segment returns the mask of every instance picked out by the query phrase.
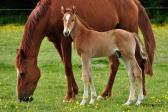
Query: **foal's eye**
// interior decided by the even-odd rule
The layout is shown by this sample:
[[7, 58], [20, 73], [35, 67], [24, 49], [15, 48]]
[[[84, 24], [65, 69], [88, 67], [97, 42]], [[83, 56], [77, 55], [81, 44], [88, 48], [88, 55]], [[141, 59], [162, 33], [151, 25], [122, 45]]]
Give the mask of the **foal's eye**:
[[74, 20], [75, 19], [70, 20], [73, 22]]

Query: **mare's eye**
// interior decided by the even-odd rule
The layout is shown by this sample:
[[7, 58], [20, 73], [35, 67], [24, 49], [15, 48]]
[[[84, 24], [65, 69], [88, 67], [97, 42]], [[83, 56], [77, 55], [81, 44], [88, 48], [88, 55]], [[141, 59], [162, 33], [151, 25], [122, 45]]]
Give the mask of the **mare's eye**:
[[73, 22], [74, 20], [75, 19], [70, 20]]
[[25, 74], [24, 73], [20, 73], [20, 76], [24, 76]]

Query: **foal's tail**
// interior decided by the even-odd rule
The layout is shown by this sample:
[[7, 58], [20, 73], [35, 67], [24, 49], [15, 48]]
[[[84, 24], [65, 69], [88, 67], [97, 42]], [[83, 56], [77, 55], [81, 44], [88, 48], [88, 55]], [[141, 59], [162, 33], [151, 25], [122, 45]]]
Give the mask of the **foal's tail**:
[[140, 53], [141, 57], [145, 62], [145, 68], [147, 71], [151, 71], [149, 72], [153, 74], [150, 74], [150, 75], [154, 74], [152, 73], [151, 69], [152, 71], [151, 67], [152, 68], [150, 63], [149, 62], [149, 58], [148, 53], [147, 53], [144, 45], [139, 36], [135, 33], [133, 34], [136, 41], [136, 43], [140, 49]]
[[145, 49], [143, 43], [140, 38], [136, 33], [134, 33], [134, 37], [136, 41], [136, 42], [138, 45], [140, 49], [140, 54], [142, 59], [147, 60], [147, 56], [148, 57]]

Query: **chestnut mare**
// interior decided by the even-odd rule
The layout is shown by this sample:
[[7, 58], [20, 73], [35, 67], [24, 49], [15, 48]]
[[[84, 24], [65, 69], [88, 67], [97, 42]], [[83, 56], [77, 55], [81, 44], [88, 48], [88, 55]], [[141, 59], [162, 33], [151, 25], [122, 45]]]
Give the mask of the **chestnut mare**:
[[81, 102], [81, 105], [85, 105], [87, 101], [88, 97], [88, 89], [90, 85], [91, 93], [91, 97], [90, 104], [93, 105], [96, 97], [96, 91], [90, 70], [91, 66], [90, 64], [91, 58], [102, 57], [106, 57], [104, 56], [110, 57], [116, 54], [117, 56], [123, 60], [128, 71], [128, 74], [130, 82], [130, 94], [128, 100], [125, 104], [125, 105], [129, 105], [136, 99], [135, 96], [135, 79], [139, 80], [138, 81], [139, 90], [138, 97], [136, 104], [136, 105], [140, 105], [144, 97], [143, 95], [142, 80], [142, 73], [141, 69], [138, 64], [135, 57], [135, 53], [136, 47], [140, 47], [140, 54], [142, 58], [142, 59], [147, 60], [147, 57], [142, 45], [139, 37], [135, 33], [131, 33], [127, 31], [120, 29], [111, 30], [104, 32], [100, 32], [93, 30], [89, 29], [83, 24], [82, 24], [81, 20], [77, 14], [76, 16], [76, 9], [74, 6], [71, 10], [71, 8], [67, 8], [65, 9], [62, 5], [61, 10], [61, 11], [64, 16], [63, 17], [64, 28], [63, 33], [65, 37], [67, 37], [71, 36], [72, 40], [73, 40], [74, 46], [77, 51], [79, 56], [81, 57], [82, 69], [82, 75], [84, 83], [84, 89], [83, 98]]
[[[149, 58], [150, 59], [146, 61], [150, 63], [147, 65], [140, 56], [138, 48], [136, 51], [136, 58], [142, 70], [143, 84], [143, 91], [145, 95], [145, 78], [144, 73], [152, 75], [152, 68], [151, 66], [153, 61], [155, 46], [155, 41], [152, 30], [151, 26], [150, 21], [143, 7], [138, 0], [99, 0], [101, 1], [93, 0], [40, 0], [35, 8], [30, 15], [26, 23], [21, 45], [16, 55], [17, 82], [17, 96], [20, 101], [32, 101], [32, 96], [34, 92], [40, 77], [40, 71], [37, 65], [37, 58], [39, 50], [41, 43], [45, 36], [52, 42], [60, 55], [64, 65], [67, 82], [67, 91], [64, 100], [69, 101], [74, 98], [78, 91], [78, 87], [75, 81], [72, 69], [71, 58], [71, 45], [72, 39], [65, 39], [62, 33], [63, 29], [62, 17], [61, 10], [62, 5], [66, 7], [72, 7], [72, 5], [76, 5], [78, 15], [91, 27], [98, 31], [105, 31], [110, 30], [116, 28], [124, 29], [131, 32], [138, 32], [138, 26], [139, 26], [144, 36], [145, 45]], [[119, 62], [116, 56], [109, 57], [110, 67], [110, 73], [108, 82], [105, 89], [100, 96], [103, 98], [110, 96], [113, 83], [119, 66]]]

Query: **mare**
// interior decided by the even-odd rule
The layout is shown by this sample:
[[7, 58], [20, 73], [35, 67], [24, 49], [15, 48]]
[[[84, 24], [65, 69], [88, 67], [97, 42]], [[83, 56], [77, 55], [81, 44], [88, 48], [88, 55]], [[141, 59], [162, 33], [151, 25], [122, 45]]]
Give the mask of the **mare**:
[[[66, 95], [64, 98], [65, 102], [75, 98], [75, 96], [78, 92], [78, 87], [75, 81], [72, 69], [71, 56], [71, 44], [72, 40], [71, 38], [65, 39], [62, 33], [63, 29], [63, 26], [61, 10], [61, 6], [70, 7], [74, 4], [77, 8], [76, 13], [91, 27], [98, 31], [105, 31], [110, 30], [116, 28], [124, 29], [128, 31], [138, 33], [138, 25], [142, 31], [144, 38], [145, 46], [149, 57], [147, 61], [150, 63], [146, 66], [145, 62], [142, 59], [139, 54], [139, 47], [136, 51], [136, 58], [142, 70], [143, 84], [143, 90], [144, 94], [146, 93], [145, 88], [145, 77], [144, 73], [152, 75], [152, 68], [151, 66], [153, 61], [155, 46], [155, 41], [152, 30], [151, 26], [150, 21], [143, 7], [138, 0], [99, 0], [101, 1], [93, 0], [40, 0], [37, 5], [31, 13], [26, 23], [20, 47], [17, 52], [16, 57], [17, 82], [16, 90], [18, 99], [21, 101], [32, 101], [32, 97], [34, 92], [41, 74], [37, 64], [37, 59], [40, 47], [42, 40], [46, 37], [52, 42], [60, 55], [61, 58], [64, 65], [67, 83], [67, 88]], [[109, 79], [105, 89], [100, 96], [104, 98], [111, 96], [111, 92], [115, 77], [119, 66], [119, 62], [116, 56], [113, 56], [109, 58], [110, 65], [109, 66], [110, 68]]]
[[81, 102], [81, 105], [85, 105], [87, 101], [88, 97], [88, 88], [90, 85], [91, 93], [91, 97], [90, 104], [93, 105], [96, 97], [96, 91], [91, 73], [90, 66], [90, 62], [91, 58], [100, 57], [109, 57], [113, 55], [117, 54], [117, 56], [123, 60], [124, 60], [126, 68], [127, 68], [130, 82], [130, 94], [128, 100], [125, 104], [125, 105], [129, 105], [136, 99], [135, 96], [135, 79], [139, 80], [138, 81], [139, 90], [138, 97], [136, 104], [136, 105], [140, 105], [144, 97], [143, 95], [142, 80], [142, 72], [135, 57], [135, 54], [136, 46], [140, 46], [140, 53], [141, 57], [145, 60], [147, 59], [147, 56], [145, 56], [145, 53], [141, 44], [140, 38], [135, 33], [131, 33], [127, 31], [120, 29], [111, 30], [104, 32], [99, 32], [94, 30], [88, 29], [85, 25], [81, 23], [81, 20], [75, 12], [76, 10], [74, 6], [71, 10], [70, 8], [64, 9], [66, 8], [62, 7], [63, 18], [64, 28], [63, 33], [65, 37], [67, 37], [71, 36], [72, 40], [73, 40], [74, 46], [81, 58], [82, 66], [82, 75], [84, 82], [84, 89], [83, 98]]

